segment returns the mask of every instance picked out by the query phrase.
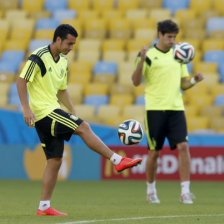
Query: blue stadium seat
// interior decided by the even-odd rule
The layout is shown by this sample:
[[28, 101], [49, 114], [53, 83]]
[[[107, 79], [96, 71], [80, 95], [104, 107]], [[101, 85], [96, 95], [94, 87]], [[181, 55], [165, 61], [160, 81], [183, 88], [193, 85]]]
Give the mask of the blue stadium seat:
[[145, 105], [145, 96], [144, 95], [140, 95], [136, 97], [135, 104], [138, 105]]
[[19, 97], [17, 90], [16, 83], [12, 83], [9, 90], [9, 102], [7, 103], [14, 105], [16, 105], [18, 109], [21, 109], [22, 107]]
[[182, 9], [189, 8], [189, 0], [163, 0], [163, 8], [170, 9], [172, 13], [173, 16], [177, 10]]
[[29, 48], [28, 48], [30, 52], [31, 52], [39, 48], [50, 44], [52, 40], [35, 39], [34, 39], [30, 41]]
[[224, 59], [224, 51], [220, 51], [216, 50], [218, 51], [206, 51], [203, 58], [203, 61], [212, 62], [214, 62], [218, 64], [219, 65], [221, 65], [223, 63]]
[[187, 64], [188, 72], [191, 73], [192, 73], [193, 68], [193, 64], [191, 62]]
[[56, 29], [56, 28], [60, 23], [58, 20], [49, 18], [44, 18], [46, 19], [39, 19], [36, 24], [36, 29], [54, 29], [52, 30]]
[[18, 72], [18, 68], [19, 66], [15, 64], [14, 64], [10, 61], [4, 62], [0, 61], [0, 73], [12, 74], [16, 74]]
[[206, 26], [206, 30], [208, 34], [209, 33], [212, 31], [219, 30], [224, 30], [224, 17], [211, 17], [213, 18], [208, 18]]
[[108, 104], [109, 100], [109, 96], [107, 95], [89, 95], [85, 96], [84, 100], [84, 104], [91, 105], [95, 106], [95, 113], [97, 113], [99, 106], [103, 105]]
[[218, 70], [220, 77], [220, 82], [224, 83], [224, 64], [220, 64]]
[[117, 63], [113, 62], [108, 62], [100, 61], [96, 63], [93, 69], [93, 73], [96, 74], [116, 74], [117, 72], [117, 67], [118, 69]]
[[214, 101], [214, 105], [223, 106], [224, 108], [224, 95], [222, 94], [216, 96]]
[[67, 4], [68, 0], [46, 0], [45, 3], [44, 8], [46, 9], [44, 10], [50, 11], [52, 12], [56, 10], [67, 9]]
[[76, 18], [77, 14], [78, 13], [74, 10], [70, 10], [64, 9], [66, 10], [57, 10], [53, 12], [52, 18], [59, 21], [62, 21], [66, 19], [72, 19]]

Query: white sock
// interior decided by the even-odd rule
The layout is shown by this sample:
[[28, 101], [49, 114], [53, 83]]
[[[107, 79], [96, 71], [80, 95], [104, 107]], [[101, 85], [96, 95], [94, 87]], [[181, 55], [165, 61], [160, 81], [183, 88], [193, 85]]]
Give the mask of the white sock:
[[157, 194], [156, 185], [156, 181], [151, 182], [153, 183], [146, 182], [147, 186], [147, 195], [154, 193]]
[[190, 181], [185, 181], [181, 182], [181, 194], [191, 193], [190, 192]]
[[45, 200], [47, 201], [40, 201], [39, 208], [39, 210], [43, 211], [49, 208], [50, 206], [50, 200]]
[[121, 162], [122, 156], [121, 156], [116, 153], [115, 153], [111, 156], [110, 161], [115, 165], [117, 165]]

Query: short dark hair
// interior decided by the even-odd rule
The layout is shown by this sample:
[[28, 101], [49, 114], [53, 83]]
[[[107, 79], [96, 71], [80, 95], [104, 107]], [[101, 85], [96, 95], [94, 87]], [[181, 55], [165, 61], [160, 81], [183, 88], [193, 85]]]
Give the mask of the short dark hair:
[[166, 33], [177, 33], [179, 32], [179, 28], [177, 24], [171, 20], [163, 20], [165, 21], [158, 22], [157, 27], [157, 31], [162, 33], [164, 35]]
[[58, 37], [59, 37], [63, 40], [66, 39], [68, 34], [70, 34], [75, 37], [78, 37], [78, 34], [74, 27], [70, 26], [72, 25], [66, 24], [63, 24], [59, 25], [56, 29], [54, 33], [53, 42], [55, 42], [57, 38]]

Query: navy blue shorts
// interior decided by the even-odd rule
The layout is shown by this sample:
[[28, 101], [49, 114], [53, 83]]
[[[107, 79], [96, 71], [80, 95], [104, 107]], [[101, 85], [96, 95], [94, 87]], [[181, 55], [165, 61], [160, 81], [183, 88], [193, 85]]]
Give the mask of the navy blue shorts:
[[72, 135], [78, 127], [83, 121], [83, 120], [79, 118], [60, 109], [55, 109], [55, 110], [42, 119], [36, 122], [35, 123], [35, 127], [41, 142], [43, 148], [47, 159], [59, 157], [61, 158], [63, 156], [64, 146], [64, 140], [68, 141], [71, 137]]

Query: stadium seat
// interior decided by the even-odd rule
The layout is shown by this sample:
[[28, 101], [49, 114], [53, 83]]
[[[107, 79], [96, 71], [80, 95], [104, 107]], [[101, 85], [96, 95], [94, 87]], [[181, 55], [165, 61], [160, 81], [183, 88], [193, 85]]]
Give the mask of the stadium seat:
[[76, 84], [72, 83], [69, 83], [67, 89], [71, 98], [72, 101], [74, 105], [81, 104], [83, 100], [83, 86], [82, 84], [74, 83]]
[[199, 106], [195, 105], [185, 105], [185, 112], [187, 119], [193, 116], [198, 116], [199, 112]]
[[200, 115], [205, 116], [210, 118], [215, 117], [221, 117], [223, 112], [223, 108], [222, 106], [218, 106], [213, 105], [209, 106], [204, 106], [200, 108]]
[[19, 96], [17, 90], [16, 83], [12, 83], [9, 89], [9, 94], [8, 92], [9, 96], [8, 103], [14, 105], [18, 106], [16, 107], [19, 108], [21, 109], [22, 107]]
[[108, 104], [109, 100], [109, 99], [108, 95], [88, 95], [86, 96], [85, 96], [84, 100], [84, 104], [87, 105], [91, 105], [95, 107], [95, 114], [97, 114], [98, 109], [100, 106]]
[[46, 39], [53, 40], [54, 30], [52, 29], [39, 29], [35, 31], [34, 34], [34, 39]]
[[218, 67], [216, 63], [208, 62], [197, 62], [199, 63], [195, 63], [193, 67], [193, 69], [194, 73], [199, 72], [203, 73], [201, 74], [208, 73], [216, 73], [218, 71]]
[[92, 72], [92, 67], [91, 63], [88, 63], [84, 61], [76, 61], [72, 62], [69, 66], [69, 73], [75, 74], [90, 73]]
[[[23, 42], [26, 44], [26, 47], [28, 46], [31, 39], [32, 34], [33, 34], [32, 30], [26, 29], [19, 29], [19, 28], [17, 29], [15, 28], [11, 30], [10, 37], [9, 39], [14, 41], [15, 40], [20, 41], [20, 43]], [[26, 50], [28, 49], [24, 49]]]
[[23, 51], [16, 51], [11, 50], [7, 51], [3, 51], [2, 54], [1, 58], [1, 62], [10, 62], [13, 66], [14, 64], [19, 66], [19, 64], [23, 61], [25, 56], [25, 52]]
[[85, 96], [90, 95], [107, 95], [109, 90], [109, 88], [108, 84], [102, 83], [87, 83], [89, 84], [85, 85], [84, 90], [84, 94]]
[[139, 29], [144, 29], [142, 28], [146, 29], [148, 28], [149, 29], [153, 29], [155, 28], [157, 24], [157, 20], [155, 18], [151, 18], [147, 17], [148, 18], [138, 18], [133, 21], [132, 20], [133, 24], [134, 30]]
[[76, 11], [74, 10], [62, 9], [64, 10], [59, 9], [61, 10], [56, 10], [52, 12], [52, 18], [61, 22], [62, 21], [66, 19], [74, 19], [77, 15]]
[[0, 106], [1, 107], [2, 107], [8, 104], [8, 94], [10, 87], [11, 84], [9, 83], [4, 82], [0, 82], [1, 97]]
[[107, 39], [105, 39], [102, 44], [102, 49], [103, 53], [105, 51], [113, 50], [115, 51], [120, 50], [124, 50], [125, 46], [125, 41], [121, 39], [111, 38]]
[[206, 25], [206, 23], [209, 18], [216, 17], [221, 17], [221, 15], [220, 11], [214, 10], [212, 7], [211, 9], [199, 11], [198, 13], [198, 17], [200, 17], [205, 23]]
[[113, 94], [115, 95], [111, 95], [110, 98], [110, 105], [116, 105], [122, 107], [126, 106], [127, 105], [131, 105], [133, 102], [133, 96], [129, 94]]
[[215, 97], [214, 104], [215, 105], [224, 107], [224, 94], [219, 94], [221, 95], [218, 95]]
[[29, 17], [36, 20], [43, 19], [45, 18], [46, 19], [51, 17], [51, 13], [50, 11], [42, 10], [43, 11], [32, 12], [28, 12]]
[[218, 39], [223, 39], [224, 37], [224, 30], [213, 30], [215, 31], [211, 31], [209, 34], [209, 38]]
[[110, 85], [109, 93], [110, 95], [123, 94], [128, 94], [133, 95], [133, 88], [135, 87], [131, 86], [125, 84], [113, 83], [114, 84]]
[[206, 25], [206, 29], [208, 34], [212, 32], [213, 31], [220, 30], [224, 30], [224, 18], [222, 17], [216, 17], [214, 18], [208, 18]]
[[96, 10], [81, 10], [83, 11], [78, 11], [78, 19], [82, 19], [83, 21], [88, 20], [96, 19], [100, 19], [100, 11]]
[[89, 20], [85, 20], [84, 23], [84, 34], [85, 38], [92, 38], [101, 39], [105, 38], [107, 31], [106, 25], [106, 21], [103, 19], [93, 19]]
[[9, 31], [9, 26], [10, 28], [9, 23], [7, 20], [3, 19], [1, 19], [0, 22], [0, 40], [2, 43], [6, 40], [6, 36], [7, 38]]
[[211, 39], [207, 39], [203, 41], [202, 46], [202, 51], [204, 52], [212, 50], [224, 50], [224, 44], [223, 40], [213, 39], [209, 38]]
[[10, 23], [15, 20], [23, 20], [27, 18], [27, 12], [20, 9], [13, 9], [11, 10], [7, 10], [5, 14], [5, 19], [9, 21]]
[[162, 9], [154, 9], [150, 10], [149, 15], [150, 18], [153, 18], [157, 20], [158, 21], [159, 21], [171, 18], [171, 10], [167, 9], [160, 8]]
[[131, 0], [133, 1], [127, 0], [119, 0], [118, 3], [117, 7], [119, 11], [120, 10], [121, 10], [125, 11], [129, 9], [137, 9], [139, 6], [139, 0]]
[[223, 0], [215, 0], [213, 3], [214, 10], [220, 11], [222, 14], [223, 16], [224, 8], [224, 4]]
[[34, 39], [30, 41], [29, 48], [28, 47], [29, 52], [32, 52], [38, 48], [45, 46], [50, 44], [52, 40], [44, 40], [46, 39], [36, 40]]
[[138, 8], [139, 9], [130, 9], [125, 12], [125, 17], [128, 19], [132, 21], [135, 21], [137, 19], [146, 19], [148, 15], [148, 11], [146, 9], [142, 9]]
[[224, 64], [220, 64], [218, 70], [220, 77], [220, 82], [224, 83]]
[[[132, 39], [129, 39], [127, 43], [127, 50], [128, 52], [133, 51], [135, 51], [140, 52], [143, 46], [150, 46], [152, 41], [149, 37], [148, 39], [146, 38], [136, 38]], [[134, 55], [137, 56], [137, 55], [138, 54]]]
[[145, 105], [145, 96], [144, 95], [140, 95], [138, 96], [137, 96], [134, 104], [139, 105]]
[[224, 56], [224, 51], [218, 50], [214, 51], [207, 51], [205, 52], [203, 57], [203, 61], [209, 62], [213, 62], [218, 64], [219, 65], [223, 64]]
[[135, 87], [134, 88], [134, 93], [135, 97], [137, 97], [141, 95], [144, 95], [145, 91], [145, 86], [142, 82], [139, 86]]
[[106, 0], [108, 1], [102, 0], [94, 0], [93, 3], [93, 9], [96, 10], [102, 10], [102, 11], [106, 10], [110, 10], [114, 8], [114, 0]]
[[26, 11], [32, 13], [30, 12], [35, 12], [42, 11], [44, 6], [44, 2], [45, 0], [32, 1], [28, 0], [23, 0], [22, 3], [21, 8]]
[[99, 107], [98, 111], [97, 116], [100, 122], [105, 123], [103, 124], [107, 124], [107, 121], [110, 117], [115, 116], [120, 116], [121, 114], [121, 110], [120, 106], [114, 105], [103, 105]]
[[162, 8], [162, 4], [163, 0], [140, 0], [139, 4], [141, 8], [143, 8], [150, 9], [150, 10], [154, 8]]
[[69, 9], [73, 9], [78, 11], [82, 10], [86, 10], [90, 9], [91, 4], [91, 0], [74, 0], [76, 1], [72, 0], [68, 0], [68, 7]]
[[199, 12], [200, 11], [204, 11], [209, 9], [212, 8], [212, 0], [205, 0], [207, 1], [201, 0], [192, 0], [194, 1], [190, 1], [190, 9], [193, 9]]
[[13, 9], [17, 9], [19, 4], [19, 0], [1, 0], [0, 3], [0, 9], [4, 10], [5, 11]]
[[208, 129], [209, 127], [209, 119], [206, 117], [198, 116], [194, 116], [196, 117], [191, 116], [191, 117], [187, 119], [187, 123], [188, 131], [192, 133], [193, 132], [195, 132], [201, 130]]
[[186, 20], [191, 19], [195, 19], [196, 17], [196, 11], [188, 8], [189, 9], [180, 9], [175, 12], [175, 18], [177, 18], [180, 22], [181, 23], [185, 21]]
[[86, 84], [90, 83], [92, 76], [93, 75], [89, 72], [83, 72], [81, 73], [71, 73], [70, 72], [69, 77], [68, 79], [69, 83], [74, 83], [86, 85]]
[[112, 62], [108, 62], [101, 61], [97, 62], [94, 66], [93, 70], [93, 74], [111, 74], [115, 75], [117, 73], [117, 69], [118, 69], [117, 63]]
[[107, 51], [104, 51], [102, 55], [102, 60], [106, 62], [114, 62], [118, 63], [126, 60], [126, 51], [122, 51], [120, 50], [118, 51], [111, 50]]
[[27, 49], [28, 44], [28, 40], [25, 41], [25, 39], [22, 41], [18, 39], [9, 39], [11, 40], [7, 40], [4, 45], [4, 50], [7, 51], [26, 51]]
[[44, 6], [45, 10], [47, 10], [53, 12], [57, 10], [60, 10], [67, 9], [67, 4], [68, 0], [62, 0], [58, 1], [52, 0], [45, 0], [45, 2]]
[[127, 118], [125, 119], [135, 119], [139, 117], [140, 117], [144, 118], [145, 114], [145, 109], [144, 105], [128, 105], [124, 107], [122, 115], [125, 117]]
[[36, 29], [35, 27], [36, 31], [38, 29], [56, 29], [56, 27], [60, 24], [58, 20], [53, 19], [49, 18], [51, 19], [46, 18], [48, 19], [39, 19], [36, 24]]
[[176, 0], [164, 0], [163, 3], [163, 8], [171, 10], [172, 15], [174, 15], [177, 10], [181, 9], [185, 9], [189, 7], [189, 0], [180, 0], [182, 1]]
[[149, 45], [150, 44], [156, 39], [157, 35], [157, 31], [154, 29], [138, 28], [140, 29], [136, 29], [134, 32], [134, 38], [137, 39], [141, 39], [145, 40], [144, 39], [148, 40]]
[[196, 98], [195, 95], [190, 95], [192, 96], [188, 96], [190, 97], [189, 100], [190, 105], [206, 106], [209, 106], [213, 104], [213, 98], [214, 100], [213, 96], [207, 95], [198, 95]]
[[224, 124], [224, 117], [212, 117], [210, 121], [210, 127], [218, 133], [222, 133], [223, 134], [224, 132], [224, 128], [223, 130]]
[[102, 10], [100, 13], [101, 17], [107, 21], [108, 23], [111, 19], [118, 18], [116, 19], [120, 19], [124, 18], [124, 12], [120, 11], [116, 9], [113, 9], [109, 10]]
[[99, 51], [101, 50], [101, 46], [102, 44], [101, 40], [92, 38], [82, 38], [79, 42], [78, 47], [79, 51], [91, 50], [95, 51]]
[[204, 28], [186, 28], [186, 30], [184, 30], [183, 34], [183, 38], [186, 39], [188, 38], [192, 39], [196, 39], [202, 42], [206, 37], [206, 32]]
[[10, 83], [15, 82], [16, 78], [17, 77], [13, 74], [9, 74], [1, 73], [0, 76], [0, 82], [3, 83]]
[[95, 120], [95, 106], [93, 105], [87, 105], [81, 104], [77, 104], [76, 106], [75, 104], [75, 109], [77, 113], [77, 114], [80, 118], [85, 120], [89, 122], [91, 122]]
[[35, 20], [33, 19], [28, 18], [30, 19], [25, 18], [27, 19], [13, 20], [11, 23], [11, 27], [14, 31], [14, 29], [19, 30], [23, 30], [27, 31], [25, 30], [33, 31], [35, 24]]
[[94, 64], [98, 61], [99, 61], [100, 57], [100, 51], [88, 50], [84, 51], [78, 51], [77, 60], [80, 61], [85, 61], [89, 63]]

